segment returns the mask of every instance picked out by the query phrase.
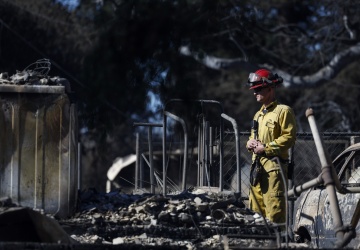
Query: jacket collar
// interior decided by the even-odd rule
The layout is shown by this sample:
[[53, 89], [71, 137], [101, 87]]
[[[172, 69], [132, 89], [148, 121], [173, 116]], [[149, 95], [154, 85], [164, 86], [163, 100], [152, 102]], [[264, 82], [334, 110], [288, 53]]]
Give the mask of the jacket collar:
[[270, 111], [274, 110], [277, 105], [278, 105], [278, 101], [276, 100], [272, 102], [268, 105], [267, 106], [263, 105], [262, 106], [260, 110], [263, 114], [265, 114], [269, 111]]

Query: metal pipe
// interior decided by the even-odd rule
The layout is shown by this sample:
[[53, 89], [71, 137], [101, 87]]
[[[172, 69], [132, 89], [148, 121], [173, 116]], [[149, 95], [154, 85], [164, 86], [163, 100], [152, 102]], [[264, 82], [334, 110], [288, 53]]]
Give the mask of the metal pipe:
[[186, 188], [186, 179], [187, 163], [188, 145], [188, 140], [187, 129], [185, 121], [181, 118], [167, 111], [164, 111], [164, 116], [167, 116], [181, 123], [184, 133], [184, 154], [183, 167], [182, 186], [182, 190], [185, 190]]
[[[200, 183], [201, 183], [200, 179], [201, 181], [201, 165], [202, 167], [201, 160], [201, 136], [202, 130], [200, 125], [199, 123], [198, 130], [198, 150], [197, 155], [198, 155], [197, 159], [198, 157], [197, 163], [198, 167], [197, 180], [197, 186], [201, 186]], [[200, 121], [199, 122], [200, 124]]]
[[347, 188], [347, 193], [360, 193], [360, 187], [347, 187], [346, 190]]
[[78, 190], [81, 190], [81, 177], [82, 173], [81, 168], [81, 143], [79, 142], [78, 141], [77, 157], [78, 173], [77, 172], [78, 177], [77, 175], [78, 181]]
[[[213, 165], [213, 127], [210, 127], [209, 130], [209, 166], [210, 166], [209, 171], [210, 179], [211, 177], [211, 171], [210, 171]], [[215, 176], [214, 176], [211, 181], [210, 186], [214, 183], [215, 183]]]
[[337, 176], [337, 174], [328, 154], [323, 145], [323, 141], [319, 132], [317, 128], [316, 122], [313, 114], [313, 110], [310, 108], [306, 110], [306, 115], [309, 121], [310, 126], [313, 136], [316, 148], [320, 159], [321, 165], [322, 167], [327, 166], [329, 166], [331, 171], [331, 175], [334, 186], [339, 193], [345, 194], [346, 192], [342, 186]]
[[163, 121], [163, 136], [162, 140], [163, 150], [163, 194], [165, 197], [166, 193], [166, 132], [167, 118], [164, 110]]
[[138, 190], [138, 186], [139, 172], [140, 158], [140, 154], [139, 137], [140, 139], [139, 133], [136, 133], [136, 154], [135, 177], [135, 190]]
[[[223, 160], [224, 155], [223, 140], [224, 127], [223, 123], [223, 119], [220, 118], [220, 143], [220, 159], [219, 176], [220, 176], [219, 183], [219, 191], [222, 192], [223, 190], [223, 164], [224, 158]], [[222, 111], [221, 114], [223, 113]]]
[[135, 122], [134, 121], [133, 126], [137, 126], [150, 127], [163, 127], [163, 124], [159, 123], [147, 123], [139, 122]]
[[151, 193], [154, 194], [155, 192], [155, 178], [154, 173], [153, 156], [152, 138], [152, 128], [150, 127], [148, 127], [148, 133], [149, 153], [150, 171], [150, 177]]
[[[220, 116], [232, 123], [235, 135], [236, 151], [236, 157], [237, 175], [237, 185], [236, 189], [240, 194], [240, 198], [241, 196], [241, 178], [240, 159], [240, 140], [239, 136], [238, 127], [236, 120], [227, 115], [223, 113]], [[222, 178], [221, 176], [220, 178]]]
[[[294, 149], [294, 146], [288, 150], [289, 154], [289, 158], [288, 173], [288, 190], [289, 190], [293, 187], [294, 167], [294, 157], [293, 153]], [[289, 227], [292, 228], [293, 226], [293, 220], [292, 220], [294, 213], [294, 200], [288, 200], [288, 205], [289, 209], [288, 210], [289, 214], [288, 215]], [[289, 174], [289, 169], [292, 168], [291, 171], [292, 175], [290, 177]]]
[[112, 192], [111, 191], [111, 181], [109, 180], [107, 180], [106, 185], [106, 193]]
[[139, 164], [140, 162], [139, 166], [140, 165], [139, 173], [140, 177], [139, 182], [139, 188], [142, 189], [143, 189], [144, 173], [144, 162], [142, 158], [141, 156], [140, 158], [140, 156], [142, 153], [143, 152], [139, 152]]
[[201, 186], [205, 186], [206, 180], [206, 173], [205, 175], [206, 167], [206, 142], [205, 144], [206, 136], [206, 123], [204, 115], [203, 114], [202, 121], [202, 140], [201, 144], [202, 152], [202, 156], [201, 160], [202, 164], [202, 168], [201, 177], [202, 175], [201, 182]]
[[292, 189], [288, 190], [288, 196], [291, 197], [295, 197], [299, 196], [302, 192], [311, 188], [318, 186], [318, 185], [323, 183], [322, 177], [321, 173], [317, 178], [314, 179], [297, 186], [294, 186]]
[[330, 207], [332, 214], [334, 222], [334, 227], [336, 231], [335, 234], [338, 241], [342, 241], [344, 237], [344, 231], [341, 229], [343, 226], [342, 218], [337, 197], [335, 187], [335, 179], [333, 174], [335, 171], [333, 166], [329, 160], [327, 155], [324, 149], [322, 139], [318, 131], [315, 119], [313, 110], [310, 108], [306, 110], [306, 116], [308, 119], [309, 123], [314, 139], [314, 140], [320, 160], [322, 168], [323, 175], [322, 176], [326, 190], [328, 194], [330, 203]]
[[207, 121], [205, 122], [204, 144], [204, 163], [205, 169], [204, 167], [205, 173], [205, 180], [208, 186], [210, 186], [210, 181], [209, 164], [209, 122]]

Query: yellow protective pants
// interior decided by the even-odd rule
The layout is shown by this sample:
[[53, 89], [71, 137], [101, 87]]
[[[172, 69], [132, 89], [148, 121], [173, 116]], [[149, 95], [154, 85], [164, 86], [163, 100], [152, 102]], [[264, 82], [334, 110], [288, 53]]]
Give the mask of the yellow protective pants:
[[[262, 215], [267, 218], [271, 221], [275, 223], [286, 223], [286, 203], [284, 193], [286, 189], [283, 183], [281, 175], [280, 170], [273, 170], [271, 171], [262, 173], [261, 178], [259, 182], [256, 186], [250, 186], [249, 197], [249, 201], [250, 209]], [[286, 173], [285, 173], [285, 178], [287, 181]]]

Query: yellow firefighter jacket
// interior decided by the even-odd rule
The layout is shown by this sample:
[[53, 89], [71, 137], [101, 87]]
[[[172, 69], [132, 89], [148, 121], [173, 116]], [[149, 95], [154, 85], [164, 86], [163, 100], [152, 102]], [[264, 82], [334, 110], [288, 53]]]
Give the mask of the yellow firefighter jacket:
[[[294, 113], [290, 106], [279, 104], [276, 100], [266, 107], [263, 105], [259, 111], [255, 114], [254, 119], [258, 121], [258, 133], [257, 138], [262, 144], [266, 144], [265, 149], [265, 155], [261, 158], [261, 162], [267, 172], [277, 168], [274, 164], [268, 164], [268, 160], [276, 156], [280, 157], [283, 161], [288, 159], [288, 149], [292, 147], [295, 143], [296, 137], [296, 123]], [[254, 138], [254, 130], [251, 131], [250, 139]], [[254, 154], [253, 153], [253, 161], [257, 155]]]

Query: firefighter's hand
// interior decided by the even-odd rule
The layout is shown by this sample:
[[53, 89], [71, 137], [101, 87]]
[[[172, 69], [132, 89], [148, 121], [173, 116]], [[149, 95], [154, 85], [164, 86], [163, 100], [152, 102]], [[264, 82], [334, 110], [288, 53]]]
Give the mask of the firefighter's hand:
[[248, 150], [252, 151], [257, 147], [258, 141], [254, 139], [250, 139], [250, 141], [249, 139], [246, 146]]
[[257, 145], [253, 150], [254, 153], [260, 155], [264, 154], [265, 152], [265, 148], [264, 144], [263, 144], [260, 142], [258, 142]]

